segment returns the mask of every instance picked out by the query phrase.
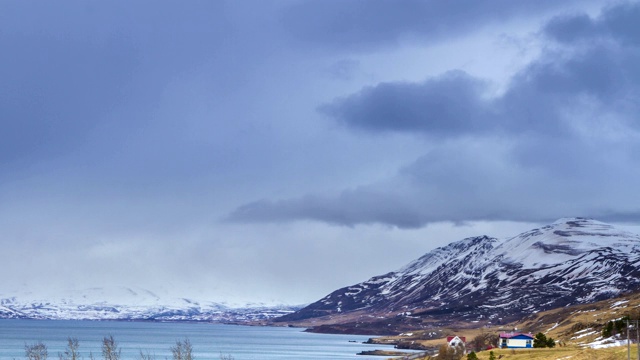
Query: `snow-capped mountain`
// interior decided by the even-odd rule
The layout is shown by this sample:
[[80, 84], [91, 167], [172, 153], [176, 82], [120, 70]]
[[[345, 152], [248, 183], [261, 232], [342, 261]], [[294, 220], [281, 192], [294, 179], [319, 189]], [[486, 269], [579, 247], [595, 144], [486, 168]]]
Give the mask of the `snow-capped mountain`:
[[48, 296], [44, 298], [31, 292], [8, 294], [0, 294], [0, 318], [52, 319], [57, 320], [131, 320], [241, 322], [266, 320], [291, 313], [300, 307], [286, 306], [264, 306], [257, 304], [248, 305], [243, 307], [233, 307], [218, 303], [182, 298], [171, 298], [159, 296], [153, 292], [146, 289], [131, 287], [111, 287], [64, 291], [64, 296]]
[[281, 318], [276, 321], [292, 322], [315, 318], [326, 319], [317, 323], [371, 322], [383, 317], [385, 326], [390, 326], [388, 317], [403, 318], [405, 323], [423, 324], [427, 321], [436, 324], [464, 321], [502, 323], [536, 312], [573, 304], [588, 303], [612, 297], [621, 293], [640, 289], [640, 236], [619, 230], [608, 224], [584, 218], [570, 218], [502, 240], [486, 236], [468, 238], [434, 250], [397, 271], [374, 277], [364, 282], [338, 290], [299, 311]]

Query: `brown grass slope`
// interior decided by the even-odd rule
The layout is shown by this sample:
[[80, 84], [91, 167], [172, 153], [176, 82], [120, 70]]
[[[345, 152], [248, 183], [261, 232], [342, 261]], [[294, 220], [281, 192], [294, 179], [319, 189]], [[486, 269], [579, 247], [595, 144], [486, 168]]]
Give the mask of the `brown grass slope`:
[[[547, 349], [515, 350], [493, 350], [496, 359], [505, 360], [627, 360], [627, 351], [626, 347], [621, 347], [602, 349], [585, 349], [573, 347], [559, 347], [561, 348]], [[476, 354], [479, 360], [489, 360], [489, 351], [483, 351]], [[631, 354], [631, 359], [637, 359], [637, 350], [633, 348]]]
[[[626, 346], [603, 349], [591, 349], [586, 345], [600, 338], [603, 330], [607, 322], [629, 315], [633, 318], [637, 318], [640, 313], [640, 292], [627, 294], [611, 299], [588, 304], [570, 306], [546, 311], [530, 315], [518, 321], [502, 326], [480, 325], [473, 323], [458, 323], [452, 327], [408, 332], [400, 335], [372, 339], [374, 343], [387, 344], [418, 344], [426, 348], [435, 349], [444, 343], [446, 336], [451, 335], [465, 336], [469, 341], [481, 333], [497, 333], [516, 329], [523, 332], [544, 333], [549, 337], [555, 338], [559, 345], [553, 349], [520, 349], [516, 350], [506, 349], [493, 349], [497, 359], [500, 354], [503, 360], [536, 359], [570, 359], [574, 360], [589, 359], [627, 359], [627, 350]], [[637, 359], [637, 344], [631, 347], [631, 359]], [[479, 359], [489, 359], [488, 351], [478, 352]], [[635, 330], [631, 330], [631, 339], [636, 339]]]

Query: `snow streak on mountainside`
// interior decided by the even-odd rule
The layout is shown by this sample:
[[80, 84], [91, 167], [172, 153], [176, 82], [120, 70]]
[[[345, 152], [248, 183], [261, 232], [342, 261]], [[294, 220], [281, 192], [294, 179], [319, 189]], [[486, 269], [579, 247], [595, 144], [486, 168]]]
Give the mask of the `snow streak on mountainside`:
[[397, 271], [374, 277], [364, 282], [338, 290], [295, 313], [285, 316], [277, 321], [295, 321], [331, 315], [338, 322], [352, 314], [368, 313], [386, 317], [399, 315], [408, 317], [471, 321], [505, 322], [533, 312], [574, 304], [587, 303], [612, 297], [622, 292], [640, 289], [640, 236], [616, 229], [612, 226], [598, 221], [580, 218], [560, 219], [552, 224], [502, 241], [486, 236], [468, 238], [434, 250]]
[[50, 319], [59, 320], [134, 320], [240, 322], [265, 320], [291, 313], [300, 307], [280, 306], [264, 306], [256, 305], [244, 307], [229, 307], [222, 304], [211, 302], [205, 302], [182, 298], [175, 299], [169, 298], [163, 298], [148, 290], [128, 287], [114, 287], [112, 288], [95, 288], [78, 291], [68, 291], [66, 296], [41, 298], [37, 295], [30, 292], [10, 295], [6, 294], [0, 294], [0, 318]]

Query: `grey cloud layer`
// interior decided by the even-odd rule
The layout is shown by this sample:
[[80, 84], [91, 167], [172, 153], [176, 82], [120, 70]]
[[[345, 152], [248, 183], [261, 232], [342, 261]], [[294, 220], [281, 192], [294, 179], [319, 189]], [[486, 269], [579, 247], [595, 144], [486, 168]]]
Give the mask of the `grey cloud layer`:
[[277, 201], [264, 200], [242, 206], [229, 216], [234, 221], [283, 221], [309, 219], [352, 226], [361, 223], [380, 223], [401, 227], [419, 227], [434, 221], [505, 220], [528, 220], [543, 221], [564, 216], [590, 216], [608, 219], [637, 219], [640, 212], [635, 184], [640, 183], [640, 163], [634, 156], [640, 148], [638, 105], [640, 97], [640, 34], [633, 22], [640, 9], [640, 4], [634, 3], [607, 8], [599, 18], [577, 15], [554, 18], [544, 28], [541, 35], [556, 41], [533, 62], [514, 76], [505, 92], [491, 99], [486, 94], [486, 82], [461, 72], [452, 72], [418, 83], [382, 83], [320, 107], [320, 111], [350, 128], [380, 133], [395, 132], [418, 133], [437, 147], [387, 181], [347, 190], [336, 196], [315, 196]]
[[[246, 299], [289, 296], [308, 302], [335, 288], [407, 262], [415, 253], [490, 228], [503, 230], [505, 223], [477, 223], [465, 229], [444, 223], [406, 232], [434, 221], [512, 219], [530, 222], [562, 216], [596, 216], [605, 219], [637, 219], [638, 209], [638, 69], [637, 2], [607, 8], [601, 16], [569, 15], [554, 19], [540, 30], [543, 20], [566, 9], [589, 11], [606, 0], [327, 1], [323, 0], [159, 1], [0, 0], [0, 260], [10, 274], [0, 290], [23, 283], [33, 287], [91, 287], [105, 284], [166, 286], [179, 298], [201, 292], [206, 299], [219, 299], [226, 290]], [[502, 80], [518, 66], [521, 71], [496, 96], [493, 78]], [[522, 58], [514, 59], [521, 45], [538, 36]], [[239, 223], [217, 221], [225, 216]]]
[[606, 38], [615, 39], [623, 44], [633, 45], [637, 46], [640, 35], [640, 29], [637, 25], [637, 21], [640, 14], [640, 9], [637, 3], [622, 3], [617, 5], [605, 8], [600, 16], [596, 19], [592, 18], [585, 14], [576, 14], [557, 17], [549, 22], [544, 29], [544, 33], [558, 41], [565, 43], [573, 43], [586, 40], [592, 41], [601, 38]]
[[[531, 1], [527, 0], [517, 2], [505, 0], [483, 1], [465, 0], [461, 1], [413, 0], [404, 1], [382, 0], [373, 2], [364, 0], [354, 0], [337, 3], [330, 1], [305, 1], [292, 6], [283, 17], [283, 23], [298, 40], [315, 46], [353, 50], [365, 50], [394, 45], [406, 39], [429, 43], [467, 33], [488, 24], [507, 20], [514, 17], [544, 12], [561, 6], [561, 2], [544, 0]], [[575, 2], [570, 0], [563, 5]]]
[[[149, 3], [132, 4], [124, 1], [115, 1], [108, 4], [71, 1], [63, 4], [40, 2], [3, 4], [0, 29], [0, 77], [2, 81], [0, 100], [0, 165], [11, 166], [13, 170], [22, 165], [71, 154], [80, 149], [104, 150], [108, 151], [140, 133], [149, 122], [155, 121], [148, 114], [160, 97], [167, 80], [192, 66], [198, 65], [220, 38], [225, 25], [222, 3], [191, 3], [177, 9], [168, 2], [154, 2], [152, 11], [146, 8]], [[103, 143], [86, 144], [89, 138], [109, 139]], [[192, 37], [193, 33], [205, 37], [211, 42], [203, 42]], [[138, 116], [121, 116], [122, 112]]]

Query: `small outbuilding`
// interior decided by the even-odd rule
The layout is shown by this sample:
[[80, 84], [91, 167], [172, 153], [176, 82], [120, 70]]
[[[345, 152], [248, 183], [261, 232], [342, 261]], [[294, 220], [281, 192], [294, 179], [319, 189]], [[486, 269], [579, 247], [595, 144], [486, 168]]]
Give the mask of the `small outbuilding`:
[[501, 348], [532, 348], [533, 346], [534, 335], [530, 333], [517, 333], [513, 332], [511, 333], [500, 333], [498, 347]]

